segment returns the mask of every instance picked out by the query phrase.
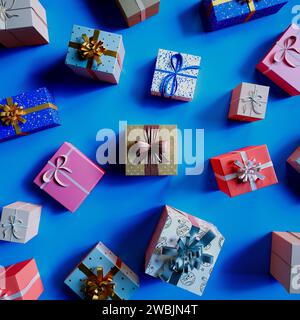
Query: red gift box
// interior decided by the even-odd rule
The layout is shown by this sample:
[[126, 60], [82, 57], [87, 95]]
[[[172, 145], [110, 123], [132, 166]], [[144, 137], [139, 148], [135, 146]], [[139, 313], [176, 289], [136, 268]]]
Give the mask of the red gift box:
[[209, 159], [216, 177], [219, 189], [231, 197], [257, 190], [258, 189], [278, 183], [275, 171], [266, 145], [258, 146], [247, 147]]
[[36, 263], [34, 259], [29, 260], [25, 261], [6, 267], [0, 268], [0, 300], [37, 300], [40, 296], [44, 290]]

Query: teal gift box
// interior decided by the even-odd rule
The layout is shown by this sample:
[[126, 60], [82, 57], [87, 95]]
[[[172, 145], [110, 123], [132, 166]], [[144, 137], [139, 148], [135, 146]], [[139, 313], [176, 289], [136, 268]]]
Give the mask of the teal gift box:
[[92, 250], [77, 266], [65, 280], [65, 284], [71, 288], [81, 299], [90, 300], [128, 300], [133, 293], [139, 288], [139, 281], [138, 276], [101, 242], [99, 242]]
[[69, 46], [65, 63], [77, 74], [98, 80], [115, 84], [119, 82], [123, 64], [125, 53], [122, 36], [114, 33], [107, 32], [97, 29], [74, 25]]

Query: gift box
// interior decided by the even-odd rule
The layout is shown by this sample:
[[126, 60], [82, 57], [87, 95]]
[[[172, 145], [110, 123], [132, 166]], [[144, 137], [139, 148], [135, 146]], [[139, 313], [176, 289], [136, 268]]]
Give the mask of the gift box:
[[40, 88], [40, 89], [25, 93], [15, 96], [0, 100], [0, 142], [21, 136], [23, 136], [60, 125], [60, 120], [58, 110], [54, 103], [54, 100], [52, 96], [46, 88]]
[[38, 234], [41, 212], [42, 207], [41, 206], [23, 202], [16, 202], [3, 208], [2, 214], [0, 222], [0, 240], [9, 241], [9, 242], [26, 243]]
[[92, 300], [128, 300], [133, 293], [139, 288], [139, 281], [138, 276], [101, 242], [99, 242], [87, 256], [82, 260], [65, 280], [65, 284], [78, 295], [81, 299]]
[[104, 171], [70, 143], [65, 142], [58, 150], [34, 180], [34, 183], [60, 203], [71, 212], [75, 212], [90, 193], [105, 173]]
[[210, 159], [211, 164], [220, 190], [232, 197], [266, 187], [278, 183], [275, 171], [266, 145], [254, 146], [244, 148], [218, 156]]
[[300, 233], [292, 232], [272, 232], [272, 246], [271, 257], [270, 272], [273, 277], [284, 286], [289, 293], [300, 294]]
[[288, 1], [286, 0], [203, 0], [203, 4], [208, 16], [209, 25], [212, 30], [217, 30], [234, 25], [243, 23], [252, 20], [266, 16], [277, 13]]
[[151, 94], [153, 95], [185, 101], [190, 101], [193, 99], [199, 73], [201, 57], [193, 55], [179, 53], [162, 49], [159, 49], [151, 88]]
[[275, 44], [262, 60], [257, 64], [257, 69], [270, 79], [278, 86], [292, 96], [300, 95], [300, 79], [299, 75], [300, 69], [300, 28], [296, 24], [292, 24], [281, 36]]
[[119, 83], [125, 52], [122, 36], [114, 33], [111, 33], [100, 30], [74, 25], [66, 59], [66, 64], [76, 73], [90, 78], [115, 84]]
[[0, 43], [6, 47], [13, 47], [33, 45], [40, 45], [49, 43], [49, 39], [46, 12], [44, 8], [38, 0], [1, 0], [0, 5]]
[[0, 267], [0, 300], [38, 300], [44, 289], [36, 263], [34, 259], [31, 259], [26, 261], [20, 262], [7, 267]]
[[177, 175], [178, 159], [177, 160], [178, 144], [178, 134], [176, 125], [129, 125], [126, 127], [125, 138], [126, 162], [126, 175], [131, 176], [156, 176]]
[[176, 286], [194, 293], [200, 296], [202, 295], [216, 262], [224, 242], [224, 238], [214, 225], [191, 215], [169, 206], [165, 206], [164, 210], [153, 236], [146, 253], [145, 270], [146, 274], [153, 276]]
[[289, 165], [293, 167], [296, 171], [300, 173], [300, 147], [298, 147], [290, 156], [287, 160], [287, 163], [289, 163]]
[[255, 84], [247, 83], [243, 82], [237, 87], [233, 90], [229, 113], [228, 118], [230, 119], [242, 121], [255, 121], [264, 119], [265, 117], [269, 92], [270, 87]]
[[125, 19], [128, 26], [130, 27], [149, 18], [154, 15], [158, 13], [159, 11], [160, 0], [116, 0], [117, 4], [119, 7]]

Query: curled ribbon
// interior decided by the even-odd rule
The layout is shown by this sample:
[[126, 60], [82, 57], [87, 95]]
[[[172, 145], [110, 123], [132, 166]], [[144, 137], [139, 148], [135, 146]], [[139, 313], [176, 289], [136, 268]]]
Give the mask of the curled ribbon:
[[238, 167], [238, 179], [244, 183], [248, 182], [252, 183], [259, 179], [260, 180], [264, 180], [265, 176], [260, 173], [262, 167], [261, 163], [256, 162], [256, 159], [251, 160], [247, 159], [246, 161], [241, 162], [237, 160], [233, 163]]
[[53, 180], [59, 185], [62, 187], [67, 187], [68, 185], [61, 181], [59, 177], [59, 174], [63, 174], [65, 172], [72, 174], [72, 170], [66, 166], [67, 160], [68, 162], [68, 158], [66, 155], [62, 155], [56, 158], [54, 168], [47, 171], [46, 171], [42, 177], [43, 182], [47, 184]]
[[[284, 40], [283, 45], [281, 45], [278, 41], [277, 44], [280, 48], [274, 55], [273, 58], [273, 62], [275, 63], [279, 63], [284, 62], [289, 66], [293, 68], [295, 68], [299, 66], [300, 65], [300, 50], [295, 47], [296, 41], [297, 43], [297, 37], [295, 36], [290, 36]], [[297, 62], [298, 60], [299, 64], [295, 64], [291, 59], [292, 56]], [[298, 54], [299, 56], [299, 57], [295, 57], [294, 54]]]
[[[249, 103], [251, 109], [249, 109], [258, 115], [264, 113], [258, 109], [262, 109], [266, 102], [262, 100], [263, 98], [263, 96], [259, 94], [256, 88], [255, 89], [255, 90], [249, 92], [248, 96], [244, 98], [241, 99], [242, 102], [246, 104], [243, 107], [244, 114], [246, 112], [247, 106]], [[251, 112], [250, 113], [251, 115]]]
[[204, 248], [217, 236], [210, 230], [200, 238], [199, 236], [200, 228], [193, 225], [188, 235], [178, 240], [176, 247], [162, 247], [162, 255], [168, 256], [163, 266], [163, 269], [159, 276], [159, 277], [165, 281], [176, 285], [180, 279], [182, 275], [194, 270], [194, 269], [199, 270], [202, 264], [207, 263], [211, 264], [213, 261], [213, 256], [209, 254], [203, 252]]
[[[178, 76], [195, 79], [197, 79], [197, 76], [190, 75], [184, 72], [194, 70], [199, 70], [199, 66], [193, 66], [183, 67], [184, 64], [183, 57], [180, 53], [178, 53], [171, 56], [171, 61], [170, 61], [173, 71], [169, 71], [161, 69], [154, 70], [160, 72], [164, 73], [168, 73], [167, 74], [162, 81], [160, 87], [160, 92], [162, 96], [167, 97], [171, 97], [175, 95], [178, 89]], [[168, 89], [170, 82], [172, 82], [170, 91], [168, 93]]]
[[26, 114], [22, 106], [19, 106], [17, 102], [13, 102], [12, 99], [8, 99], [7, 103], [4, 105], [0, 105], [0, 110], [2, 110], [0, 113], [0, 119], [3, 124], [3, 125], [7, 126], [12, 125], [16, 125], [20, 122], [24, 124], [27, 120], [22, 117]]
[[1, 289], [0, 287], [0, 301], [3, 300], [9, 300], [7, 299], [8, 297], [7, 290], [5, 289]]
[[15, 3], [15, 0], [13, 0], [11, 6], [7, 8], [6, 6], [7, 4], [5, 0], [1, 0], [0, 3], [0, 19], [5, 22], [6, 20], [11, 18], [14, 17], [18, 17], [18, 15], [9, 13], [12, 9]]
[[146, 127], [144, 131], [144, 141], [140, 139], [136, 142], [135, 146], [138, 152], [137, 153], [138, 157], [135, 157], [133, 163], [138, 164], [144, 161], [148, 164], [156, 164], [169, 162], [165, 155], [167, 151], [168, 145], [168, 141], [161, 140], [157, 141], [157, 137], [159, 129], [150, 128]]
[[84, 286], [86, 298], [89, 300], [107, 300], [110, 298], [113, 300], [120, 300], [120, 299], [114, 290], [115, 290], [116, 285], [113, 281], [113, 273], [112, 271], [108, 272], [104, 277], [103, 274], [103, 268], [98, 266], [97, 271], [97, 275], [92, 275], [88, 277], [85, 281], [85, 285]]
[[27, 228], [27, 226], [24, 226], [24, 225], [23, 221], [17, 218], [16, 215], [10, 215], [7, 222], [1, 225], [4, 228], [3, 233], [4, 239], [5, 239], [8, 232], [11, 231], [11, 236], [19, 240], [24, 238], [23, 237], [18, 235], [18, 228]]
[[89, 38], [86, 34], [83, 34], [82, 37], [84, 41], [81, 45], [78, 51], [81, 58], [89, 60], [89, 59], [96, 60], [96, 61], [99, 66], [102, 62], [101, 61], [101, 56], [105, 53], [106, 49], [103, 45], [103, 42], [96, 39], [93, 36]]
[[256, 181], [259, 180], [265, 180], [265, 175], [261, 174], [261, 170], [271, 167], [273, 167], [272, 161], [267, 162], [263, 164], [257, 162], [256, 159], [249, 160], [246, 151], [236, 151], [235, 153], [239, 153], [242, 159], [242, 162], [238, 160], [234, 161], [233, 164], [237, 170], [236, 169], [236, 173], [229, 174], [224, 176], [219, 174], [215, 173], [216, 178], [218, 178], [224, 181], [228, 181], [236, 179], [241, 182], [245, 183], [249, 183], [252, 191], [257, 190]]

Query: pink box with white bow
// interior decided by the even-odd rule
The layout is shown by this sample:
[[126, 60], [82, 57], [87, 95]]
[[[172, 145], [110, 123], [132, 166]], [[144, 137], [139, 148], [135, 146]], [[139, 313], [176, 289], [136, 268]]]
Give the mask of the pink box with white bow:
[[257, 69], [290, 95], [295, 96], [300, 94], [300, 79], [299, 75], [300, 71], [300, 28], [296, 24], [292, 24], [281, 36], [276, 43], [263, 59], [257, 64]]
[[75, 212], [90, 193], [106, 172], [98, 166], [70, 143], [65, 142], [50, 160], [35, 179], [34, 183], [60, 203], [71, 212]]

